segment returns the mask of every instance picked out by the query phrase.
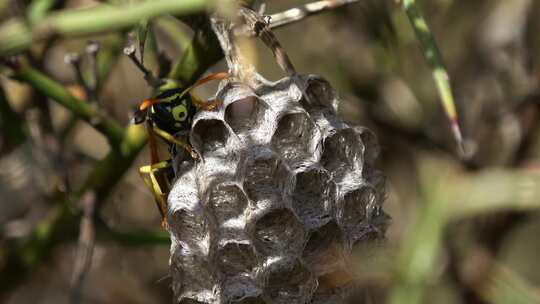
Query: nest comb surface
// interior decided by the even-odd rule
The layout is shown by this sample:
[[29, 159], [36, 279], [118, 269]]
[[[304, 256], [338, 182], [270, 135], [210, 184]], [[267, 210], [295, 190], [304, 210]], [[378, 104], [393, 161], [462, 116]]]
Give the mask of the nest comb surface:
[[[320, 77], [309, 75], [293, 79], [288, 77], [274, 83], [264, 81], [254, 88], [229, 80], [222, 83], [216, 96], [223, 101], [223, 107], [214, 111], [201, 111], [195, 116], [189, 137], [191, 144], [202, 157], [202, 161], [177, 161], [177, 178], [168, 198], [168, 222], [172, 240], [170, 264], [176, 303], [349, 303], [347, 299], [354, 288], [354, 279], [342, 284], [323, 284], [325, 276], [348, 272], [347, 257], [354, 246], [374, 242], [384, 237], [388, 217], [382, 210], [384, 195], [384, 177], [372, 166], [379, 151], [373, 133], [362, 127], [350, 126], [336, 116], [338, 98], [329, 83]], [[300, 80], [304, 85], [304, 95], [297, 85]]]

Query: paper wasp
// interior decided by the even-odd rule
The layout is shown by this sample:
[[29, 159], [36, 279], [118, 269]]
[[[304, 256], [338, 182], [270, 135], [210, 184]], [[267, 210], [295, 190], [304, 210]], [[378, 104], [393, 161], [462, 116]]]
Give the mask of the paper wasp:
[[[198, 109], [211, 110], [219, 106], [222, 101], [216, 100], [205, 102], [191, 92], [194, 88], [213, 80], [221, 80], [229, 77], [226, 72], [212, 74], [199, 80], [185, 90], [172, 81], [167, 81], [157, 89], [157, 93], [155, 97], [143, 100], [134, 114], [133, 121], [136, 124], [146, 123], [151, 160], [150, 164], [139, 168], [139, 172], [145, 183], [153, 194], [162, 219], [162, 226], [166, 227], [167, 205], [167, 197], [171, 182], [174, 177], [174, 173], [171, 166], [171, 160], [177, 152], [179, 148], [185, 150], [194, 160], [198, 160], [200, 157], [190, 144], [179, 138], [175, 135], [191, 130], [192, 121]], [[158, 137], [165, 141], [169, 146], [172, 157], [164, 161], [159, 160], [156, 137]]]

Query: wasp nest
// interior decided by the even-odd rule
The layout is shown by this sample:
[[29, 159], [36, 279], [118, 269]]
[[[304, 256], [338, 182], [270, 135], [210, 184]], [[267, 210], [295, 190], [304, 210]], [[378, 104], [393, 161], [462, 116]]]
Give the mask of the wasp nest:
[[[170, 264], [176, 303], [346, 303], [355, 280], [338, 283], [330, 278], [348, 273], [347, 257], [355, 246], [383, 238], [387, 217], [381, 207], [384, 196], [384, 177], [372, 167], [379, 151], [373, 133], [362, 127], [350, 126], [336, 116], [337, 96], [327, 81], [316, 76], [296, 76], [294, 81], [288, 77], [274, 83], [264, 81], [254, 88], [232, 80], [224, 81], [216, 96], [224, 102], [220, 110], [199, 112], [194, 119], [189, 138], [194, 148], [202, 157], [202, 161], [179, 161], [177, 165], [177, 179], [168, 199], [169, 211], [168, 220], [172, 243]], [[304, 85], [304, 91], [298, 88], [299, 81]]]

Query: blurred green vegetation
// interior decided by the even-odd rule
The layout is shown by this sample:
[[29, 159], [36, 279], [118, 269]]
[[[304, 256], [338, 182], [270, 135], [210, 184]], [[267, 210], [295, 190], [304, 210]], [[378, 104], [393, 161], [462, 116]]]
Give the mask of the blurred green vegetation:
[[[385, 245], [358, 253], [354, 271], [368, 294], [365, 303], [540, 303], [540, 265], [536, 263], [540, 241], [540, 135], [540, 37], [540, 2], [531, 0], [476, 0], [402, 1], [364, 0], [275, 30], [300, 73], [317, 73], [330, 80], [346, 101], [339, 108], [345, 119], [370, 127], [377, 135], [382, 149], [379, 165], [387, 176], [387, 200], [385, 209], [393, 218]], [[149, 95], [152, 90], [122, 51], [143, 19], [151, 22], [144, 62], [155, 71], [172, 67], [168, 75], [188, 85], [208, 71], [222, 71], [220, 48], [200, 13], [208, 1], [130, 1], [52, 0], [0, 1], [0, 248], [0, 303], [69, 302], [80, 220], [84, 213], [80, 203], [88, 192], [96, 196], [96, 242], [81, 301], [138, 303], [170, 301], [167, 235], [159, 230], [159, 215], [135, 168], [148, 160], [143, 129], [129, 124], [129, 116], [136, 103]], [[65, 54], [76, 53], [84, 55], [88, 40], [99, 42], [97, 100], [92, 101], [69, 64], [64, 62]], [[441, 91], [443, 102], [455, 99], [464, 136], [465, 157], [458, 157], [456, 145], [440, 101]], [[267, 49], [256, 42], [256, 65], [271, 80], [283, 76]], [[275, 13], [310, 1], [267, 1], [267, 13]], [[83, 79], [91, 79], [92, 63], [86, 55], [81, 62]], [[413, 2], [424, 15], [425, 23], [413, 21], [419, 16], [406, 11]], [[430, 28], [435, 40], [416, 27]], [[212, 88], [198, 92], [204, 96], [212, 96]], [[19, 53], [16, 61], [9, 55]]]

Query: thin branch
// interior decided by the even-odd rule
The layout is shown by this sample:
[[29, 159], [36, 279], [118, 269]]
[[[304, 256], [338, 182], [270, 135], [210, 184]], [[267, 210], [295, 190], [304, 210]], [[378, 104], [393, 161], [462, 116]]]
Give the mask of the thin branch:
[[358, 0], [324, 0], [306, 4], [298, 7], [292, 8], [282, 12], [270, 15], [270, 21], [269, 28], [272, 29], [278, 28], [287, 25], [298, 22], [309, 16], [317, 14], [349, 4], [358, 2]]
[[81, 216], [79, 213], [74, 213], [71, 207], [73, 202], [80, 200], [86, 193], [91, 192], [96, 196], [96, 211], [107, 197], [131, 166], [135, 159], [146, 143], [146, 132], [142, 126], [130, 125], [125, 132], [118, 149], [111, 149], [107, 156], [96, 164], [81, 186], [69, 196], [64, 193], [59, 193], [56, 199], [60, 203], [53, 207], [27, 239], [17, 246], [8, 246], [9, 251], [5, 253], [6, 263], [0, 273], [0, 298], [5, 293], [22, 282], [27, 275], [48, 256], [52, 248], [58, 243], [67, 239], [72, 239], [76, 237], [74, 233]]
[[[442, 164], [437, 161], [423, 158], [419, 170], [420, 179], [417, 184], [422, 186], [420, 190], [422, 200], [417, 217], [410, 229], [407, 239], [403, 240], [398, 263], [398, 278], [391, 294], [389, 303], [405, 303], [410, 304], [423, 303], [426, 289], [431, 278], [441, 250], [441, 244], [445, 229], [450, 221], [460, 218], [474, 216], [484, 212], [493, 212], [499, 210], [540, 210], [540, 172], [523, 170], [507, 171], [500, 170], [477, 174], [459, 174], [453, 170], [446, 164]], [[493, 284], [500, 286], [504, 280]]]
[[[463, 246], [456, 243], [453, 247], [455, 259], [459, 256], [459, 260], [454, 261], [452, 263], [454, 275], [459, 282], [457, 282], [460, 291], [465, 293], [462, 303], [540, 303], [540, 290], [520, 274], [516, 272], [503, 262], [496, 259], [497, 255], [482, 246], [475, 245], [471, 246]], [[475, 272], [465, 271], [466, 265], [475, 265]]]
[[[68, 173], [69, 169], [65, 168], [66, 156], [57, 137], [48, 125], [50, 116], [47, 112], [37, 108], [33, 108], [25, 111], [25, 120], [28, 127], [29, 143], [32, 148], [32, 156], [36, 166], [43, 170], [50, 186], [59, 191], [65, 191], [69, 188]], [[37, 100], [45, 97], [34, 94]]]
[[488, 261], [492, 265], [491, 273], [485, 277], [478, 289], [481, 296], [488, 303], [540, 303], [540, 290], [533, 284], [524, 277], [515, 271], [510, 267], [498, 261], [486, 254]]
[[464, 146], [462, 133], [459, 125], [458, 116], [448, 74], [443, 62], [442, 56], [434, 37], [429, 28], [426, 21], [421, 12], [415, 0], [401, 0], [402, 6], [415, 32], [417, 38], [422, 48], [425, 57], [432, 70], [433, 77], [439, 94], [441, 99], [442, 105], [450, 123], [451, 130], [458, 146], [458, 150], [459, 154], [462, 158], [466, 158], [467, 156]]
[[[463, 145], [463, 138], [458, 121], [458, 116], [450, 84], [449, 76], [444, 66], [440, 52], [433, 36], [426, 22], [414, 0], [401, 0], [402, 6], [407, 15], [419, 41], [423, 50], [425, 56], [432, 69], [435, 82], [445, 111], [450, 122], [451, 128], [459, 149], [460, 156], [466, 157], [466, 152]], [[268, 29], [274, 29], [300, 21], [309, 16], [357, 2], [359, 0], [324, 0], [307, 4], [278, 13], [269, 16], [270, 21], [268, 25]], [[256, 36], [255, 30], [245, 33], [250, 36]]]
[[152, 231], [135, 230], [125, 231], [118, 231], [110, 227], [104, 223], [98, 227], [97, 233], [97, 237], [99, 241], [111, 241], [117, 244], [125, 246], [135, 246], [158, 245], [170, 245], [170, 237], [167, 231], [162, 230]]
[[45, 257], [49, 255], [54, 245], [66, 239], [74, 238], [73, 232], [76, 231], [77, 217], [74, 216], [67, 204], [61, 204], [53, 207], [43, 218], [38, 224], [29, 237], [16, 245], [8, 246], [6, 250], [2, 252], [6, 262], [0, 270], [0, 299], [15, 287], [22, 283], [27, 276], [30, 275], [32, 270], [43, 261]]
[[29, 84], [40, 93], [52, 99], [69, 110], [81, 119], [87, 122], [100, 132], [106, 136], [113, 145], [117, 145], [123, 138], [123, 130], [116, 121], [99, 112], [87, 102], [76, 98], [66, 90], [62, 85], [51, 79], [41, 72], [31, 67], [27, 64], [21, 64], [15, 71], [14, 78], [25, 82]]
[[173, 0], [154, 0], [116, 6], [101, 4], [90, 8], [65, 10], [43, 18], [31, 27], [24, 21], [19, 19], [14, 19], [4, 23], [0, 29], [0, 55], [12, 54], [27, 49], [34, 43], [55, 35], [66, 36], [76, 36], [93, 34], [101, 32], [108, 32], [125, 28], [137, 24], [140, 20], [152, 18], [165, 14], [181, 15], [194, 13], [205, 10], [211, 1], [203, 0], [187, 0], [183, 1]]
[[277, 63], [287, 75], [292, 77], [296, 75], [297, 73], [288, 55], [277, 38], [269, 27], [271, 19], [266, 16], [263, 16], [249, 8], [241, 7], [239, 13], [244, 21], [244, 25], [239, 28], [242, 30], [253, 33], [258, 37], [259, 37], [272, 52]]
[[89, 97], [90, 101], [95, 102], [99, 102], [98, 97], [98, 89], [100, 86], [99, 70], [98, 69], [97, 57], [101, 47], [99, 43], [94, 41], [90, 41], [86, 47], [86, 54], [88, 55], [91, 74], [91, 78], [90, 83], [86, 83], [89, 91]]
[[443, 195], [449, 198], [452, 203], [448, 209], [448, 215], [453, 218], [473, 217], [483, 213], [505, 210], [524, 211], [540, 209], [540, 172], [532, 170], [529, 172], [522, 170], [491, 170], [472, 176], [461, 176], [448, 180], [445, 186]]
[[136, 53], [136, 47], [134, 43], [130, 43], [129, 45], [124, 48], [124, 54], [128, 56], [139, 70], [143, 73], [145, 79], [149, 85], [155, 88], [159, 87], [163, 82], [161, 79], [156, 78], [152, 72], [144, 66], [142, 60], [137, 58]]
[[55, 6], [64, 1], [56, 0], [33, 0], [28, 7], [27, 12], [28, 10], [27, 17], [28, 21], [32, 24], [37, 22], [45, 17]]
[[[85, 192], [92, 191], [96, 196], [97, 210], [131, 166], [135, 159], [146, 143], [146, 132], [141, 126], [131, 125], [125, 131], [118, 134], [120, 138], [118, 148], [110, 150], [106, 157], [99, 161], [94, 167], [81, 186], [69, 198], [63, 193], [55, 200], [62, 202], [51, 209], [49, 213], [32, 233], [28, 239], [18, 246], [8, 246], [8, 252], [1, 252], [6, 258], [6, 266], [0, 270], [0, 297], [19, 283], [23, 282], [25, 277], [47, 257], [54, 245], [63, 240], [76, 238], [74, 234], [81, 215], [73, 212], [70, 206], [70, 201], [77, 201]], [[82, 101], [78, 100], [65, 91], [63, 87], [34, 69], [20, 75], [23, 80], [28, 79], [33, 81], [26, 81], [38, 90], [44, 90], [48, 97], [61, 100], [60, 104], [64, 105], [74, 114], [86, 120], [91, 118], [95, 112], [88, 112], [87, 106]], [[184, 85], [188, 86], [202, 75], [207, 69], [222, 57], [219, 45], [216, 40], [216, 45], [206, 44], [209, 52], [220, 55], [214, 55], [211, 59], [184, 60], [185, 64], [194, 64], [189, 69], [178, 71], [177, 76], [181, 79], [185, 79]], [[166, 235], [159, 233], [114, 233], [108, 236], [114, 239], [122, 239], [124, 243], [130, 245], [160, 243], [166, 243]], [[33, 78], [46, 78], [45, 85], [40, 83]], [[53, 90], [44, 89], [51, 83]], [[104, 71], [110, 66], [106, 65], [99, 71]], [[198, 56], [204, 56], [204, 53], [197, 53]], [[102, 126], [104, 130], [109, 129]]]
[[64, 63], [71, 66], [75, 74], [77, 83], [84, 89], [85, 95], [87, 99], [90, 96], [91, 88], [88, 84], [86, 80], [84, 79], [82, 67], [82, 59], [80, 54], [78, 53], [72, 52], [74, 53], [67, 53], [64, 57]]
[[[90, 58], [94, 61], [92, 64], [92, 77], [95, 81], [91, 87], [93, 95], [98, 102], [99, 102], [98, 98], [103, 86], [118, 60], [117, 60], [121, 53], [121, 47], [124, 39], [120, 35], [116, 35], [106, 40], [102, 40], [99, 45], [99, 56], [90, 54], [89, 55], [96, 58]], [[72, 115], [69, 120], [58, 132], [58, 136], [62, 145], [65, 142], [71, 132], [77, 124], [78, 120], [77, 116]], [[87, 46], [87, 53], [89, 51]]]
[[94, 214], [96, 202], [96, 196], [92, 191], [88, 191], [81, 199], [81, 202], [83, 213], [80, 223], [78, 246], [72, 274], [71, 289], [71, 303], [81, 303], [81, 296], [85, 279], [90, 269], [91, 265], [95, 242]]

